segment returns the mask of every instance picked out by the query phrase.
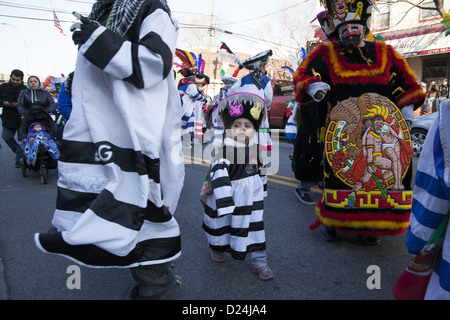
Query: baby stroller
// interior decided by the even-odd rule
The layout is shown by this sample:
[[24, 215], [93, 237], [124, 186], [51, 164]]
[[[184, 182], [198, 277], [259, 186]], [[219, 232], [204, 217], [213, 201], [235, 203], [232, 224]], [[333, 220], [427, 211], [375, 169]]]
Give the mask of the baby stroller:
[[[24, 151], [23, 157], [21, 161], [23, 178], [27, 176], [27, 171], [40, 172], [42, 185], [47, 183], [47, 176], [50, 169], [56, 169], [57, 165], [57, 159], [59, 156], [59, 152], [54, 141], [57, 130], [57, 126], [51, 115], [41, 108], [34, 108], [28, 112], [22, 120], [21, 126], [19, 130], [19, 140], [21, 140], [21, 145]], [[28, 143], [27, 135], [32, 125], [37, 122], [43, 125], [46, 132], [50, 134], [51, 140], [44, 143], [39, 143], [35, 142], [32, 152]], [[33, 157], [33, 162], [30, 164], [30, 151]], [[51, 149], [50, 150], [50, 144], [51, 142]]]

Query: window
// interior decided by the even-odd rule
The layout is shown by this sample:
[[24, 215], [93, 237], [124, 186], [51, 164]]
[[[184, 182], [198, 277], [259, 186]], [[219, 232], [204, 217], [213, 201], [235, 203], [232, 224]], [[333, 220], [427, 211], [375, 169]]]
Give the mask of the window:
[[390, 27], [390, 1], [388, 0], [385, 4], [378, 7], [380, 11], [376, 16], [375, 21], [375, 29], [385, 29]]
[[423, 63], [423, 78], [427, 83], [428, 84], [433, 80], [439, 82], [437, 83], [441, 83], [444, 78], [448, 78], [448, 74], [449, 68], [447, 59], [443, 60], [432, 60], [428, 61], [424, 60]]
[[[436, 10], [425, 9], [421, 9], [421, 20], [425, 20], [437, 17], [440, 17], [440, 15], [438, 11]], [[426, 0], [421, 4], [421, 7], [428, 8], [436, 8], [434, 1]]]

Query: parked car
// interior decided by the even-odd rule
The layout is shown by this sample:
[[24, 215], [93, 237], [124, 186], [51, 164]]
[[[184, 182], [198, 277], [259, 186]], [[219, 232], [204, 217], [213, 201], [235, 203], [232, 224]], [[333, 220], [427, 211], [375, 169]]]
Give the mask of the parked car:
[[287, 108], [286, 101], [290, 100], [294, 98], [294, 93], [292, 85], [292, 81], [276, 79], [272, 79], [273, 98], [269, 112], [268, 110], [269, 124], [270, 128], [284, 129], [287, 121]]
[[411, 127], [411, 133], [412, 147], [417, 157], [419, 157], [423, 147], [427, 134], [432, 123], [436, 117], [438, 113], [436, 112], [427, 115], [416, 117]]

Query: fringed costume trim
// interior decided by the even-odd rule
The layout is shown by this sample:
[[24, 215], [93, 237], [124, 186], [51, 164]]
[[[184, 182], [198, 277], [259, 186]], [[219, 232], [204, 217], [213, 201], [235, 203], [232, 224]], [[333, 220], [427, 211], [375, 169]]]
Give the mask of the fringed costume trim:
[[[336, 229], [343, 233], [352, 234], [359, 234], [367, 236], [382, 236], [399, 234], [405, 232], [409, 226], [410, 210], [379, 210], [379, 212], [375, 212], [372, 210], [365, 212], [360, 211], [356, 212], [349, 210], [339, 212], [328, 210], [324, 205], [320, 198], [316, 206], [316, 213], [321, 224], [327, 227], [331, 227]], [[309, 228], [314, 229], [318, 227], [318, 223], [317, 221]]]
[[298, 103], [310, 98], [306, 94], [306, 89], [311, 83], [322, 81], [322, 75], [313, 69], [309, 70], [311, 61], [316, 58], [321, 57], [323, 62], [327, 65], [332, 85], [340, 85], [344, 84], [353, 85], [357, 84], [372, 85], [387, 85], [392, 83], [393, 87], [392, 90], [394, 94], [398, 88], [398, 84], [394, 84], [392, 77], [398, 76], [392, 71], [395, 66], [406, 82], [401, 87], [408, 87], [407, 91], [399, 90], [400, 94], [396, 94], [398, 100], [396, 105], [400, 108], [412, 104], [418, 106], [423, 102], [424, 96], [416, 77], [409, 67], [404, 59], [390, 46], [382, 42], [374, 42], [375, 48], [375, 61], [369, 65], [358, 64], [347, 62], [345, 59], [344, 49], [335, 43], [329, 43], [320, 45], [307, 56], [294, 74], [295, 93], [295, 97]]

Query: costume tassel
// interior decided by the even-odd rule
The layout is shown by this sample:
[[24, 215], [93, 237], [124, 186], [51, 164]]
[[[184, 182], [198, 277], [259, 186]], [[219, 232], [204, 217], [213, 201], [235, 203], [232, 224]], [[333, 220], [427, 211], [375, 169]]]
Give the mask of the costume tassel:
[[314, 223], [309, 226], [309, 227], [310, 230], [314, 230], [318, 228], [320, 225], [321, 224], [320, 219], [317, 219]]

